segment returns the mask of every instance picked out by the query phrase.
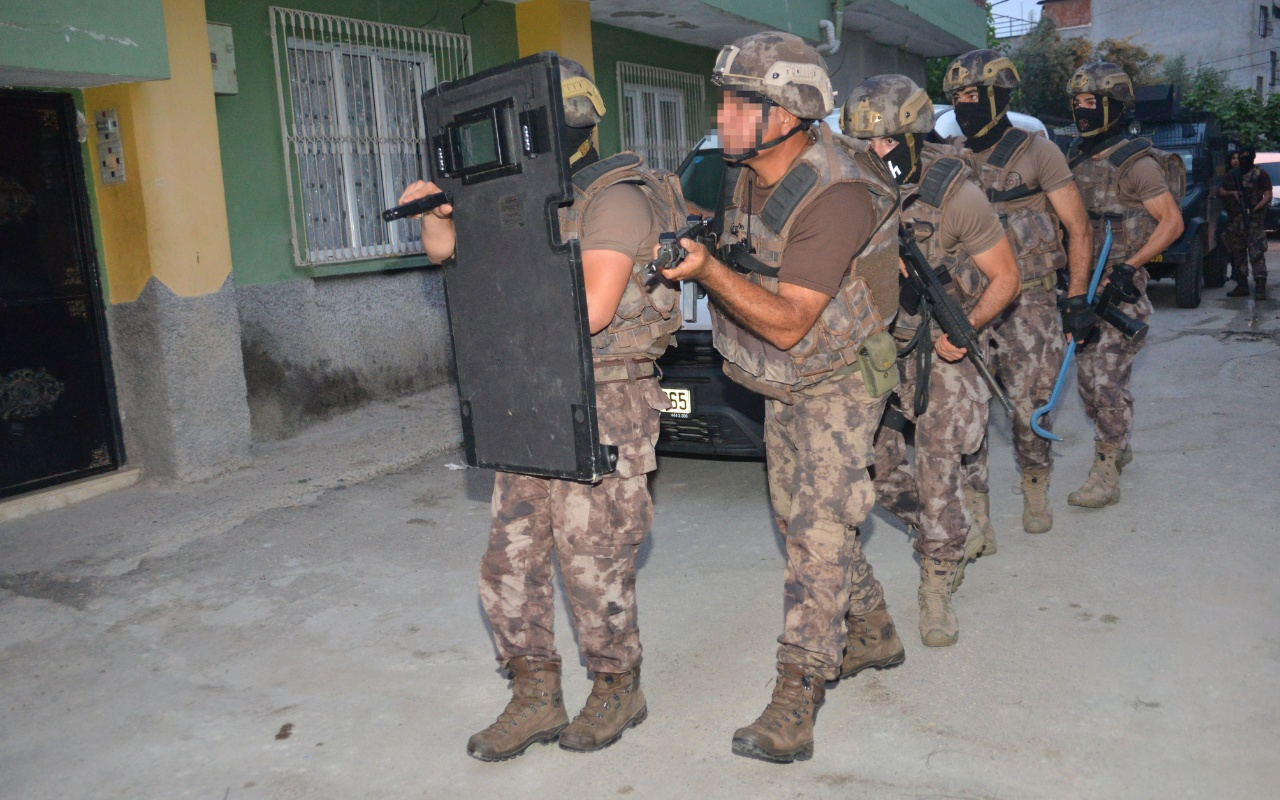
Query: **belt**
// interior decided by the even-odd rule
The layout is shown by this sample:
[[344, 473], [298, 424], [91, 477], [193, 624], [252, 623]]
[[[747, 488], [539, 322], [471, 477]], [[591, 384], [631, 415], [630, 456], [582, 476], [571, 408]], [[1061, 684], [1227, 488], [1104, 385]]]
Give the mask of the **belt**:
[[656, 371], [655, 363], [651, 360], [608, 360], [594, 362], [594, 379], [596, 384], [620, 382], [632, 382], [655, 375]]
[[1036, 288], [1043, 288], [1048, 291], [1054, 290], [1057, 285], [1057, 276], [1055, 272], [1050, 272], [1044, 276], [1031, 280], [1022, 282], [1022, 290], [1025, 291]]

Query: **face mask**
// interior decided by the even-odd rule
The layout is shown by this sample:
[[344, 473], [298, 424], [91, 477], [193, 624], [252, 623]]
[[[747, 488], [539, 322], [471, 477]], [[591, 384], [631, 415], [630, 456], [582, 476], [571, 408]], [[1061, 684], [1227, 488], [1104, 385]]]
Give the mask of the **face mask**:
[[1253, 154], [1243, 155], [1243, 154], [1239, 157], [1240, 169], [1243, 171], [1247, 171], [1253, 168], [1255, 160], [1255, 156]]
[[570, 154], [570, 164], [574, 164], [584, 155], [589, 148], [594, 126], [579, 128], [563, 125], [561, 131], [562, 140], [565, 151]]
[[900, 185], [913, 182], [918, 171], [919, 163], [919, 152], [924, 142], [914, 134], [907, 133], [890, 137], [895, 143], [895, 147], [881, 158], [885, 163], [896, 182]]
[[957, 124], [966, 138], [972, 138], [978, 135], [987, 126], [992, 122], [989, 103], [984, 102], [985, 98], [981, 98], [976, 102], [970, 102], [956, 103], [954, 107]]
[[1086, 137], [1095, 136], [1107, 127], [1114, 125], [1119, 119], [1120, 114], [1108, 113], [1110, 109], [1109, 98], [1095, 95], [1097, 103], [1097, 108], [1074, 107], [1072, 113], [1080, 135]]

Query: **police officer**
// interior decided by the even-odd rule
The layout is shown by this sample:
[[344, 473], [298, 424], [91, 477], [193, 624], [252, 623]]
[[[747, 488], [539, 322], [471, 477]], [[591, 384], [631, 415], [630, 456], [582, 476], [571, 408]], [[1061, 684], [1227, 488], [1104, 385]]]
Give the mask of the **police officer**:
[[[497, 721], [468, 740], [468, 754], [489, 762], [520, 756], [533, 743], [559, 740], [561, 748], [586, 752], [606, 747], [647, 716], [647, 707], [640, 686], [640, 645], [635, 595], [636, 553], [653, 519], [646, 475], [655, 469], [660, 410], [668, 405], [655, 376], [654, 360], [664, 351], [679, 322], [676, 290], [665, 281], [646, 282], [642, 273], [662, 230], [684, 215], [667, 183], [646, 168], [637, 155], [626, 153], [600, 161], [590, 138], [605, 109], [595, 86], [580, 63], [560, 59], [565, 126], [562, 131], [574, 179], [574, 202], [559, 213], [561, 234], [580, 239], [594, 366], [600, 440], [618, 447], [617, 470], [595, 484], [497, 472], [493, 495], [493, 524], [480, 572], [480, 598], [494, 634], [500, 664], [512, 671], [513, 697]], [[553, 643], [553, 548], [557, 554], [581, 650], [595, 681], [584, 708], [571, 723], [567, 718], [560, 687], [561, 660]], [[422, 240], [428, 256], [437, 263], [454, 256], [453, 207], [445, 205], [422, 217]], [[437, 191], [435, 185], [419, 181], [405, 191], [400, 203]]]
[[732, 168], [727, 176], [721, 259], [693, 241], [682, 240], [690, 255], [667, 275], [674, 279], [699, 281], [712, 299], [715, 342], [731, 379], [766, 396], [765, 438], [770, 496], [787, 557], [785, 584], [787, 605], [772, 699], [759, 718], [733, 735], [733, 752], [777, 763], [811, 758], [814, 715], [824, 696], [824, 682], [840, 677], [849, 634], [846, 623], [852, 585], [863, 587], [856, 614], [882, 606], [883, 593], [861, 551], [856, 532], [875, 501], [868, 472], [874, 432], [895, 378], [892, 340], [885, 329], [897, 306], [897, 190], [881, 162], [859, 145], [814, 122], [827, 116], [835, 106], [825, 63], [815, 49], [793, 34], [770, 32], [745, 37], [720, 51], [712, 79], [723, 91], [717, 117], [720, 140]]
[[[1064, 354], [1063, 332], [1084, 341], [1097, 325], [1097, 317], [1085, 301], [1090, 270], [1091, 230], [1081, 197], [1063, 153], [1047, 139], [1011, 126], [1008, 115], [1011, 94], [1021, 83], [1012, 60], [990, 49], [966, 52], [950, 64], [944, 76], [944, 92], [951, 99], [963, 137], [953, 143], [967, 148], [977, 180], [999, 215], [1016, 254], [1022, 282], [1021, 296], [992, 324], [988, 334], [996, 357], [996, 372], [1014, 404], [1013, 433], [1015, 456], [1021, 475], [1024, 531], [1045, 533], [1053, 526], [1048, 491], [1053, 459], [1050, 441], [1035, 435], [1030, 426], [1032, 412], [1048, 403]], [[985, 554], [995, 553], [994, 533], [989, 520], [988, 451], [985, 443], [970, 465], [970, 509], [986, 533]], [[1058, 269], [1069, 267], [1068, 305], [1059, 323], [1056, 283]], [[1069, 235], [1069, 247], [1064, 250], [1059, 231], [1059, 220]]]
[[[1069, 149], [1068, 159], [1093, 225], [1094, 259], [1101, 252], [1106, 224], [1111, 226], [1113, 241], [1103, 278], [1115, 283], [1137, 302], [1121, 304], [1120, 311], [1145, 321], [1154, 310], [1145, 292], [1148, 278], [1144, 265], [1178, 239], [1184, 228], [1179, 205], [1171, 190], [1174, 171], [1184, 169], [1176, 157], [1152, 149], [1147, 139], [1128, 140], [1123, 134], [1129, 110], [1135, 101], [1131, 79], [1118, 65], [1098, 61], [1079, 67], [1066, 87], [1079, 134]], [[1129, 390], [1133, 361], [1142, 345], [1125, 339], [1111, 324], [1100, 325], [1098, 341], [1083, 348], [1078, 355], [1078, 381], [1085, 408], [1095, 427], [1096, 456], [1085, 483], [1068, 497], [1068, 504], [1098, 509], [1120, 501], [1119, 472], [1132, 460], [1128, 437], [1132, 428], [1133, 398]]]
[[[916, 424], [914, 472], [907, 472], [903, 434], [889, 426], [881, 427], [875, 440], [875, 484], [878, 503], [919, 530], [914, 545], [920, 557], [919, 630], [925, 646], [946, 646], [956, 643], [960, 632], [950, 599], [966, 556], [965, 544], [973, 522], [966, 511], [962, 457], [976, 453], [987, 432], [989, 391], [976, 368], [944, 334], [920, 341], [921, 319], [900, 309], [893, 326], [893, 336], [903, 343], [912, 342], [917, 353], [899, 359], [898, 411]], [[923, 142], [934, 121], [929, 96], [907, 76], [882, 74], [856, 86], [844, 106], [841, 122], [844, 133], [867, 141], [902, 186], [901, 212], [930, 264], [950, 278], [948, 289], [978, 331], [992, 322], [1019, 293], [1020, 280], [1014, 255], [997, 216], [979, 188], [958, 149]], [[917, 387], [924, 386], [928, 402], [918, 402]], [[871, 617], [866, 625], [874, 630], [878, 621]], [[930, 347], [939, 359], [928, 359]]]
[[1232, 278], [1238, 284], [1226, 295], [1230, 297], [1246, 297], [1250, 294], [1248, 284], [1250, 263], [1255, 285], [1255, 299], [1263, 301], [1266, 297], [1267, 269], [1266, 264], [1267, 243], [1265, 225], [1267, 208], [1273, 196], [1271, 178], [1265, 171], [1255, 165], [1256, 149], [1251, 145], [1240, 148], [1235, 155], [1239, 162], [1229, 173], [1216, 191], [1226, 201], [1229, 217], [1226, 241], [1230, 249], [1233, 269]]

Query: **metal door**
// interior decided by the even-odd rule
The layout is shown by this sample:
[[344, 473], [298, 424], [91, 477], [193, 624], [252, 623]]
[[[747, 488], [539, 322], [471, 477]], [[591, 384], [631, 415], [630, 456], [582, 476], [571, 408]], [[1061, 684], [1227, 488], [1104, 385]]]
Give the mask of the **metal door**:
[[102, 305], [74, 107], [70, 94], [0, 91], [0, 498], [115, 469], [123, 460], [102, 316]]

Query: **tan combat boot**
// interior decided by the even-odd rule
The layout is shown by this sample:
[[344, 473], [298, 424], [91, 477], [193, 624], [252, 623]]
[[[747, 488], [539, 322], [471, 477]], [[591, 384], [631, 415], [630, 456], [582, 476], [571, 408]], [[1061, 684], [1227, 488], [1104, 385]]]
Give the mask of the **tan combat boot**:
[[640, 669], [638, 665], [625, 673], [595, 673], [592, 690], [583, 709], [560, 735], [560, 748], [577, 752], [588, 752], [605, 748], [617, 741], [626, 729], [640, 725], [647, 717], [647, 705], [640, 687]]
[[[989, 496], [987, 492], [979, 492], [966, 488], [965, 493], [966, 506], [970, 514], [972, 522], [970, 536], [966, 538], [965, 550], [967, 558], [972, 559], [978, 556], [990, 556], [996, 554], [997, 550], [995, 533], [989, 515]], [[975, 528], [981, 536], [974, 536]], [[972, 546], [970, 539], [975, 540]]]
[[512, 678], [513, 696], [504, 711], [491, 726], [471, 737], [467, 746], [468, 754], [482, 761], [503, 761], [520, 755], [534, 743], [554, 742], [568, 723], [560, 683], [560, 664], [532, 662], [526, 657], [518, 657], [509, 662]]
[[804, 666], [778, 663], [778, 676], [771, 701], [758, 719], [750, 725], [735, 731], [732, 742], [732, 749], [735, 754], [767, 761], [785, 763], [812, 758], [814, 750], [813, 726], [816, 712], [823, 700], [825, 692], [824, 681]]
[[1096, 457], [1086, 480], [1079, 490], [1071, 493], [1067, 501], [1071, 505], [1093, 508], [1102, 508], [1119, 502], [1121, 495], [1118, 480], [1119, 474], [1118, 457], [1121, 450], [1114, 445], [1103, 442], [1096, 442]]
[[885, 602], [881, 600], [877, 607], [864, 616], [850, 614], [846, 619], [848, 630], [848, 642], [841, 668], [840, 679], [849, 678], [868, 668], [885, 669], [901, 664], [905, 659], [905, 651]]
[[922, 558], [920, 575], [921, 581], [918, 593], [920, 615], [919, 626], [922, 641], [927, 647], [951, 646], [959, 639], [958, 623], [951, 605], [951, 598], [959, 562], [949, 562], [931, 558]]
[[1122, 449], [1118, 450], [1116, 457], [1116, 463], [1117, 473], [1122, 473], [1124, 468], [1133, 461], [1132, 450], [1127, 443]]
[[1037, 534], [1047, 532], [1051, 529], [1053, 520], [1048, 498], [1049, 480], [1049, 469], [1023, 469], [1021, 489], [1023, 495], [1024, 507], [1022, 520], [1024, 529], [1027, 533]]

